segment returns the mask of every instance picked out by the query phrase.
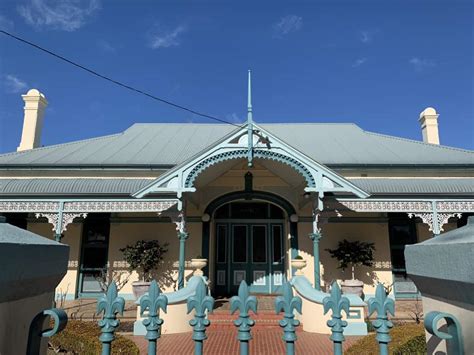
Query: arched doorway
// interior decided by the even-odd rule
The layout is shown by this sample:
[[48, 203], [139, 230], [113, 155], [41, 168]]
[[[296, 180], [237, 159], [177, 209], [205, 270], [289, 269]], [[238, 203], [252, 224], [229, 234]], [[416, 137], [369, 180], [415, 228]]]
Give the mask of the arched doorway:
[[294, 209], [288, 202], [273, 194], [253, 191], [253, 193], [232, 193], [222, 197], [210, 204], [206, 210], [212, 218], [206, 229], [211, 233], [207, 239], [208, 245], [208, 256], [212, 264], [210, 270], [213, 287], [213, 293], [219, 295], [229, 295], [236, 294], [241, 281], [245, 280], [250, 287], [251, 292], [257, 294], [271, 294], [280, 293], [283, 282], [286, 277], [288, 254], [297, 249], [296, 223], [289, 221], [289, 217], [294, 213]]

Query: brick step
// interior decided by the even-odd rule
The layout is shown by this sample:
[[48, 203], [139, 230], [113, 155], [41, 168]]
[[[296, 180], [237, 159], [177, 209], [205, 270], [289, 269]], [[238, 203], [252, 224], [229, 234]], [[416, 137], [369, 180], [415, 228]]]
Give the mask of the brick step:
[[[279, 322], [283, 317], [283, 315], [278, 315], [273, 312], [260, 312], [256, 314], [251, 313], [250, 318], [255, 321], [255, 326], [251, 329], [269, 328], [273, 328], [280, 329]], [[208, 315], [208, 319], [209, 319], [211, 323], [210, 327], [214, 329], [229, 328], [235, 328], [234, 320], [238, 319], [238, 311], [236, 314], [230, 315], [229, 312], [219, 311], [214, 311], [214, 313]]]

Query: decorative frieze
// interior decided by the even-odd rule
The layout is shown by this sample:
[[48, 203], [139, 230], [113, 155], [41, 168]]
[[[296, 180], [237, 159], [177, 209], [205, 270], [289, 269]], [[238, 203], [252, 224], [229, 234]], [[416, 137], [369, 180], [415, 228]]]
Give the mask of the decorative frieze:
[[436, 203], [436, 207], [439, 212], [457, 212], [461, 213], [470, 212], [474, 212], [474, 201], [437, 201]]
[[421, 219], [423, 222], [423, 223], [428, 225], [429, 229], [429, 231], [433, 231], [434, 230], [433, 221], [433, 213], [408, 213], [409, 218], [417, 217]]
[[12, 200], [8, 201], [0, 201], [0, 212], [8, 213], [9, 212], [56, 212], [59, 210], [60, 202], [54, 201], [19, 201]]
[[64, 211], [77, 212], [160, 212], [168, 209], [177, 204], [177, 200], [153, 201], [140, 200], [132, 201], [97, 201], [80, 201], [64, 202]]
[[357, 212], [425, 212], [432, 212], [432, 203], [429, 201], [379, 201], [363, 200], [359, 201], [357, 200], [349, 201], [339, 200], [340, 203], [350, 209]]

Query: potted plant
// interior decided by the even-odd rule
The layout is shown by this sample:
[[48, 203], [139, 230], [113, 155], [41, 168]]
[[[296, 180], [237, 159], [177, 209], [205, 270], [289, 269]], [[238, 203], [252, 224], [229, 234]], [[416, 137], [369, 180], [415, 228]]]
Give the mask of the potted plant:
[[203, 276], [203, 272], [202, 270], [207, 264], [207, 259], [203, 257], [200, 255], [196, 256], [196, 257], [191, 259], [191, 267], [195, 269], [194, 274], [195, 275]]
[[120, 250], [123, 254], [124, 259], [129, 265], [131, 271], [137, 271], [141, 280], [133, 282], [132, 285], [133, 294], [137, 299], [148, 291], [152, 277], [152, 272], [163, 259], [164, 254], [168, 251], [168, 244], [161, 245], [158, 240], [139, 240], [133, 245], [128, 245]]
[[373, 266], [373, 253], [375, 250], [374, 243], [355, 241], [350, 242], [345, 239], [339, 242], [337, 248], [332, 250], [330, 249], [325, 249], [330, 253], [332, 257], [338, 260], [340, 269], [345, 270], [350, 264], [352, 279], [350, 280], [344, 280], [341, 284], [343, 293], [350, 293], [359, 295], [359, 297], [363, 297], [363, 288], [364, 284], [362, 281], [355, 279], [355, 273], [354, 271], [355, 267], [360, 265], [369, 266]]
[[298, 255], [296, 257], [291, 260], [291, 264], [292, 268], [296, 269], [295, 275], [301, 276], [302, 275], [303, 275], [302, 269], [306, 266], [307, 263], [306, 260], [304, 260], [302, 256]]

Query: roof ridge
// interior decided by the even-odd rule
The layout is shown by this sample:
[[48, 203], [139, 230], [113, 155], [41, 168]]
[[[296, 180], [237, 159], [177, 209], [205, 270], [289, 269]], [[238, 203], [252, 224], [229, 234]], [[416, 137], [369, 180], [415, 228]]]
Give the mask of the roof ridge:
[[470, 153], [474, 154], [474, 151], [462, 148], [453, 147], [439, 144], [440, 145], [436, 144], [427, 143], [425, 142], [412, 139], [385, 134], [374, 132], [363, 130], [361, 130], [365, 133], [373, 135], [396, 140], [409, 142], [412, 143], [416, 143], [423, 146], [438, 148], [450, 150], [463, 152]]
[[36, 151], [40, 151], [53, 148], [60, 146], [67, 146], [79, 143], [86, 142], [95, 141], [113, 137], [123, 135], [125, 131], [113, 134], [84, 139], [68, 142], [55, 144], [26, 150], [21, 151], [17, 151], [5, 153], [0, 154], [0, 157], [5, 157], [15, 155], [21, 155], [30, 152]]

